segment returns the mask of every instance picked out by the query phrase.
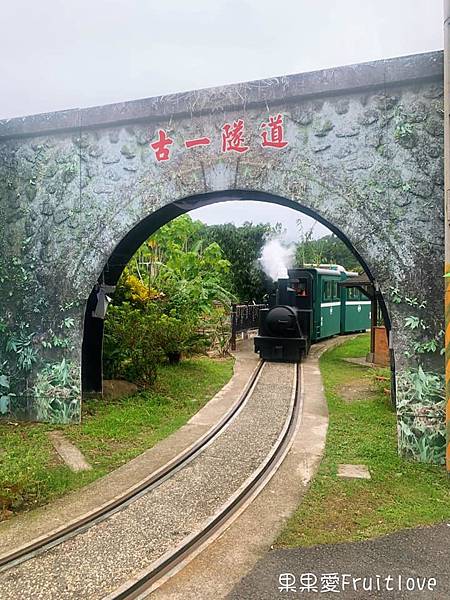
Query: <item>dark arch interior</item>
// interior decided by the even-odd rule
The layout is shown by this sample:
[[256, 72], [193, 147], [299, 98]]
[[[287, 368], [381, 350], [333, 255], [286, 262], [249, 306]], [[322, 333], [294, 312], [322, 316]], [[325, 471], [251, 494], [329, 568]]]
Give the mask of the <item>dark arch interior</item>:
[[[365, 260], [356, 250], [341, 230], [312, 210], [286, 198], [263, 192], [242, 190], [231, 190], [222, 192], [216, 192], [194, 195], [174, 202], [156, 211], [145, 218], [126, 235], [113, 251], [98, 280], [108, 285], [116, 285], [123, 270], [139, 247], [158, 229], [177, 217], [194, 209], [219, 202], [232, 201], [257, 201], [278, 204], [291, 208], [309, 216], [323, 224], [335, 234], [349, 249], [356, 256], [372, 283], [374, 279]], [[94, 288], [88, 299], [85, 313], [82, 352], [82, 392], [102, 392], [102, 355], [104, 320], [92, 317], [92, 312], [96, 304], [96, 294]], [[390, 331], [390, 319], [381, 292], [377, 291], [377, 299], [381, 308], [386, 328]]]

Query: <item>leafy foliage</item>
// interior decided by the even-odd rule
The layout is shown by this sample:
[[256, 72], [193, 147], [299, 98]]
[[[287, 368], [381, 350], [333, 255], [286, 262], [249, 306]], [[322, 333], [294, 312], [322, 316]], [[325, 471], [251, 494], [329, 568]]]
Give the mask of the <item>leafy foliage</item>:
[[444, 407], [445, 395], [444, 390], [445, 380], [443, 375], [424, 371], [420, 365], [417, 370], [409, 369], [399, 374], [397, 382], [398, 398], [397, 409], [402, 418], [398, 421], [399, 444], [406, 454], [422, 462], [443, 463], [445, 459], [446, 438], [445, 429], [442, 425], [445, 420]]
[[165, 355], [171, 363], [175, 363], [179, 361], [182, 353], [192, 353], [204, 350], [207, 342], [197, 330], [198, 323], [195, 321], [184, 320], [162, 313], [156, 323], [157, 332], [155, 337], [160, 347]]
[[400, 371], [397, 378], [398, 443], [402, 453], [419, 461], [439, 464], [445, 462], [445, 417], [444, 412], [445, 390], [445, 375], [430, 371], [425, 367], [430, 356], [439, 351], [443, 354], [442, 341], [444, 332], [441, 330], [433, 334], [433, 326], [427, 306], [427, 301], [411, 296], [402, 296], [398, 288], [390, 287], [390, 296], [393, 303], [410, 307], [416, 312], [404, 317], [404, 328], [410, 331], [410, 337], [405, 355], [411, 362], [411, 366]]
[[34, 394], [36, 409], [36, 420], [57, 423], [69, 423], [79, 421], [80, 417], [80, 408], [79, 397], [80, 391], [78, 373], [77, 369], [64, 359], [60, 363], [48, 364], [42, 369], [38, 373], [34, 389]]
[[[79, 419], [79, 380], [69, 360], [73, 345], [70, 332], [74, 327], [75, 321], [68, 311], [77, 303], [76, 299], [70, 305], [58, 307], [56, 316], [50, 309], [49, 300], [43, 292], [37, 273], [38, 269], [37, 259], [30, 251], [31, 238], [27, 238], [14, 248], [15, 254], [11, 256], [12, 246], [6, 238], [2, 238], [0, 230], [0, 304], [2, 308], [0, 319], [0, 381], [7, 385], [0, 385], [0, 415], [63, 422]], [[68, 350], [67, 356], [59, 363], [55, 363], [53, 348]]]
[[144, 385], [152, 384], [156, 377], [156, 366], [162, 355], [162, 349], [158, 346], [156, 338], [158, 309], [151, 301], [142, 309], [134, 307], [125, 301], [124, 303], [118, 306], [112, 305], [109, 309], [109, 314], [106, 324], [104, 339], [104, 351], [103, 355], [104, 369], [104, 374], [107, 379], [121, 378]]
[[269, 224], [253, 224], [248, 222], [239, 227], [231, 223], [220, 225], [209, 226], [206, 230], [207, 239], [216, 242], [222, 248], [224, 255], [229, 262], [231, 267], [230, 280], [232, 289], [240, 302], [260, 302], [263, 298], [272, 288], [272, 283], [262, 269], [258, 260], [265, 242], [272, 237], [280, 233], [280, 226], [273, 227]]
[[157, 364], [166, 358], [171, 362], [178, 362], [182, 354], [204, 351], [209, 342], [208, 337], [200, 332], [202, 320], [215, 314], [220, 306], [225, 313], [234, 297], [229, 291], [229, 275], [230, 263], [224, 258], [220, 246], [215, 242], [206, 242], [199, 236], [204, 234], [204, 226], [183, 215], [162, 228], [141, 247], [129, 264], [122, 277], [106, 322], [104, 352], [104, 371], [107, 378], [124, 378], [144, 386], [152, 384], [156, 378]]
[[313, 230], [306, 232], [302, 232], [302, 241], [297, 245], [296, 256], [296, 260], [297, 264], [340, 264], [348, 270], [361, 271], [361, 265], [353, 254], [338, 237], [333, 234], [326, 235], [318, 239], [312, 239]]
[[10, 397], [10, 393], [9, 388], [10, 390], [9, 378], [5, 374], [1, 374], [0, 370], [0, 414], [3, 415], [7, 414], [9, 407]]
[[205, 228], [202, 223], [193, 221], [187, 216], [181, 216], [160, 229], [148, 241], [144, 243], [130, 262], [119, 284], [118, 297], [127, 298], [136, 304], [159, 298], [163, 300], [166, 314], [180, 318], [192, 318], [209, 311], [214, 300], [229, 305], [234, 296], [229, 292], [229, 281], [230, 263], [224, 256], [221, 247], [215, 242], [205, 242], [200, 236], [204, 234]]
[[229, 351], [231, 341], [230, 332], [230, 316], [223, 306], [216, 306], [212, 312], [204, 316], [203, 320], [201, 322], [201, 327], [203, 328], [204, 334], [210, 348], [218, 352], [222, 356], [226, 356]]

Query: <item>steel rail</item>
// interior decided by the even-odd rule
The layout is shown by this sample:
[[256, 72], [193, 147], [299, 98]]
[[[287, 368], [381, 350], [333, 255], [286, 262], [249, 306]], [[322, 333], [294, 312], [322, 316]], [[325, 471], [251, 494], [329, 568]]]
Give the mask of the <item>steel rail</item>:
[[245, 405], [260, 375], [264, 363], [262, 359], [256, 367], [238, 399], [218, 423], [213, 426], [200, 438], [170, 461], [124, 493], [103, 504], [99, 507], [61, 527], [35, 539], [31, 542], [0, 556], [0, 573], [1, 573], [42, 553], [87, 530], [98, 523], [108, 518], [113, 514], [123, 509], [136, 500], [154, 489], [171, 477], [202, 452], [226, 428]]
[[295, 378], [289, 413], [282, 431], [268, 456], [259, 468], [246, 481], [230, 500], [206, 524], [202, 530], [190, 536], [175, 549], [167, 553], [146, 570], [142, 572], [124, 584], [114, 592], [106, 596], [102, 600], [141, 600], [146, 597], [169, 578], [181, 563], [186, 563], [197, 555], [201, 549], [220, 534], [240, 512], [251, 499], [256, 496], [275, 473], [291, 446], [297, 427], [302, 401], [301, 388], [300, 384], [302, 368], [299, 362], [295, 369]]

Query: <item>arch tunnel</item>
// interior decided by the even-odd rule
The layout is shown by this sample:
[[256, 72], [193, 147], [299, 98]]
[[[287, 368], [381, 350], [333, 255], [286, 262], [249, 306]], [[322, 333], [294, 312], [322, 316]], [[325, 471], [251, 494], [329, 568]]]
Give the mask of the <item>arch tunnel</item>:
[[[375, 281], [367, 262], [344, 233], [337, 227], [315, 211], [283, 197], [259, 191], [236, 190], [198, 194], [170, 203], [146, 217], [126, 235], [116, 247], [99, 276], [98, 282], [108, 286], [116, 286], [124, 269], [140, 246], [157, 230], [179, 216], [201, 207], [221, 202], [236, 201], [256, 201], [277, 204], [295, 210], [312, 218], [324, 225], [340, 239], [356, 257], [372, 283]], [[104, 320], [94, 317], [93, 313], [97, 300], [95, 285], [87, 301], [84, 322], [82, 352], [82, 393], [102, 392], [103, 384], [102, 354], [103, 346]], [[391, 327], [389, 314], [381, 292], [376, 286], [376, 295], [388, 333]], [[391, 351], [391, 371], [395, 374], [395, 362]], [[395, 385], [392, 385], [392, 390], [395, 395]]]

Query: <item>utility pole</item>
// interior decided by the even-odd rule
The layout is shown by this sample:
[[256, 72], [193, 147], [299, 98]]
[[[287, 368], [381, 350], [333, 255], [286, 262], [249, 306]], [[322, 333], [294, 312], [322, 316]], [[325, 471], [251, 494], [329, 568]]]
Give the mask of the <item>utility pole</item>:
[[444, 161], [445, 183], [445, 273], [445, 353], [446, 379], [446, 427], [447, 435], [446, 458], [447, 471], [450, 471], [450, 0], [444, 0]]

